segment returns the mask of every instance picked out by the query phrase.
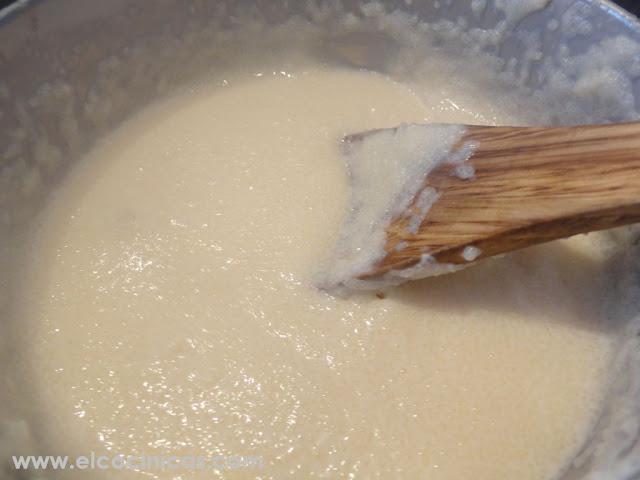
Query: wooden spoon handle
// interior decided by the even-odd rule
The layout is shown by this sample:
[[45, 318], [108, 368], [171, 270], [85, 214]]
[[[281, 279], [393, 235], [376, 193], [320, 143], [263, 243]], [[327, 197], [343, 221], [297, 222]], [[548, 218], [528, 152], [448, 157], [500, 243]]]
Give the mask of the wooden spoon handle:
[[426, 185], [434, 188], [442, 195], [428, 213], [417, 234], [407, 232], [407, 219], [395, 219], [387, 230], [386, 256], [367, 277], [377, 276], [393, 269], [403, 269], [416, 264], [425, 252], [441, 263], [462, 264], [467, 263], [462, 254], [467, 246], [477, 247], [478, 259], [577, 234], [640, 222], [640, 122], [597, 126], [559, 127], [545, 128], [469, 126], [461, 144], [471, 141], [478, 145], [468, 162], [475, 170], [475, 178], [465, 181], [452, 174], [452, 165], [444, 164], [429, 175]]

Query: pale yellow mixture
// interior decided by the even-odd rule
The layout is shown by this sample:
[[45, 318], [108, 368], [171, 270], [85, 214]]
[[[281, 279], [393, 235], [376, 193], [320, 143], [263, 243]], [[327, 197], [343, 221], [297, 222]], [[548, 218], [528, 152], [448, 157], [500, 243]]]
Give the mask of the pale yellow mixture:
[[[263, 458], [263, 467], [220, 472], [109, 472], [110, 478], [334, 478], [519, 479], [549, 479], [558, 473], [582, 444], [598, 410], [611, 341], [599, 326], [599, 272], [603, 259], [589, 241], [581, 237], [483, 264], [458, 274], [418, 282], [387, 291], [384, 299], [371, 292], [340, 299], [313, 287], [311, 274], [334, 243], [348, 200], [348, 182], [337, 142], [344, 134], [409, 121], [469, 122], [479, 118], [474, 96], [459, 92], [453, 109], [443, 99], [427, 104], [405, 86], [371, 73], [311, 66], [294, 71], [258, 72], [232, 78], [222, 86], [206, 84], [145, 110], [102, 141], [54, 195], [40, 223], [29, 280], [30, 320], [35, 332], [29, 353], [39, 392], [36, 400], [48, 413], [40, 429], [55, 449], [74, 454], [103, 451], [140, 455], [254, 455]], [[511, 122], [510, 115], [490, 114], [496, 122]]]

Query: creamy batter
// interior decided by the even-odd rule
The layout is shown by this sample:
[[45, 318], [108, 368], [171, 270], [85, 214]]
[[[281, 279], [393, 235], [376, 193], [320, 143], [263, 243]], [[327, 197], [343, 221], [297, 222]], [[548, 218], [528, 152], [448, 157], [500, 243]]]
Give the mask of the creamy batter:
[[[584, 237], [534, 249], [453, 275], [406, 285], [378, 296], [371, 292], [341, 299], [313, 287], [312, 277], [319, 259], [330, 251], [347, 205], [349, 185], [337, 141], [346, 133], [412, 122], [446, 121], [471, 124], [484, 116], [473, 93], [443, 84], [432, 84], [432, 102], [406, 86], [374, 73], [306, 64], [275, 72], [247, 70], [218, 83], [205, 83], [138, 114], [101, 142], [54, 195], [41, 219], [29, 277], [29, 320], [34, 332], [27, 355], [36, 379], [37, 403], [48, 412], [39, 428], [52, 447], [73, 454], [108, 451], [133, 455], [260, 455], [263, 467], [211, 472], [146, 472], [153, 478], [318, 478], [549, 479], [561, 471], [584, 441], [598, 411], [611, 341], [600, 322], [604, 258]], [[488, 114], [494, 121], [510, 123], [517, 117], [512, 110], [496, 108]], [[147, 478], [142, 472], [118, 472], [118, 478]]]

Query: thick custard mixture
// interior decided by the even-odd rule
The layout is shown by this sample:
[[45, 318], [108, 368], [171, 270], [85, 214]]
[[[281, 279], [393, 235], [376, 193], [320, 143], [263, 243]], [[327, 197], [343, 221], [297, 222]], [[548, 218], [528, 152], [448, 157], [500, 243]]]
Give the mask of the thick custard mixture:
[[[283, 71], [245, 70], [219, 82], [201, 82], [189, 90], [145, 110], [103, 139], [55, 193], [40, 221], [29, 280], [29, 319], [34, 332], [28, 355], [39, 405], [48, 412], [39, 429], [51, 449], [77, 455], [93, 452], [139, 456], [167, 455], [223, 458], [217, 469], [147, 470], [140, 468], [94, 473], [116, 478], [307, 478], [550, 479], [559, 473], [583, 443], [598, 411], [611, 342], [600, 321], [601, 253], [585, 238], [552, 244], [481, 265], [458, 274], [408, 284], [385, 292], [336, 297], [313, 286], [313, 271], [334, 242], [347, 205], [349, 185], [338, 141], [346, 133], [408, 122], [515, 123], [519, 117], [507, 106], [471, 90], [435, 82], [421, 92], [377, 74], [308, 62]], [[237, 455], [260, 460], [234, 469], [223, 460]]]

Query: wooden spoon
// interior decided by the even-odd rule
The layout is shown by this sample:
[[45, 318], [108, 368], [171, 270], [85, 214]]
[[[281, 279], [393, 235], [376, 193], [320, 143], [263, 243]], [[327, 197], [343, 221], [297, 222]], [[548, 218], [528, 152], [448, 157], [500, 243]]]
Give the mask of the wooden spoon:
[[[386, 255], [363, 279], [378, 277], [391, 270], [401, 270], [416, 265], [424, 254], [428, 254], [438, 262], [459, 265], [576, 234], [640, 222], [640, 122], [594, 126], [558, 127], [508, 127], [468, 126], [458, 146], [472, 142], [478, 146], [467, 163], [474, 167], [475, 177], [465, 180], [454, 174], [455, 165], [445, 163], [430, 173], [424, 187], [431, 186], [441, 195], [438, 201], [433, 205], [416, 233], [409, 233], [407, 215], [397, 216], [387, 228]], [[346, 137], [347, 142], [361, 141], [370, 131]]]

